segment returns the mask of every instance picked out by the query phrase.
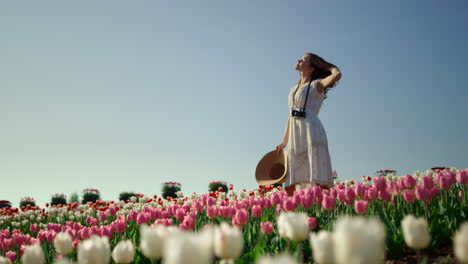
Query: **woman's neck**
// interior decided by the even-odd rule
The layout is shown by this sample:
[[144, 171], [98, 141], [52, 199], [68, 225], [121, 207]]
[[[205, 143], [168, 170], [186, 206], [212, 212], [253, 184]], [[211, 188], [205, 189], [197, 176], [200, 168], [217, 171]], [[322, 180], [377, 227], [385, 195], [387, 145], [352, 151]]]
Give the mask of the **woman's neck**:
[[312, 73], [308, 72], [309, 73], [305, 72], [301, 72], [300, 75], [300, 82], [301, 80], [300, 84], [302, 85], [302, 84], [310, 82], [312, 78]]

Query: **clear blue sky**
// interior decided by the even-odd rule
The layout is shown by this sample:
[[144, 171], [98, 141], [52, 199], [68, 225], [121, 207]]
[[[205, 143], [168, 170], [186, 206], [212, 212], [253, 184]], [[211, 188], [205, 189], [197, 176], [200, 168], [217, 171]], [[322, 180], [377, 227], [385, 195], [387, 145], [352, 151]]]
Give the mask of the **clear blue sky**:
[[16, 206], [22, 196], [33, 196], [41, 206], [55, 193], [71, 194], [88, 187], [100, 189], [104, 200], [115, 200], [123, 190], [160, 195], [161, 183], [165, 181], [181, 181], [184, 194], [206, 192], [208, 183], [213, 180], [224, 180], [234, 184], [236, 189], [255, 189], [254, 170], [259, 159], [281, 142], [288, 114], [287, 95], [299, 77], [293, 65], [305, 52], [313, 52], [340, 67], [342, 74], [341, 82], [329, 92], [319, 115], [327, 134], [333, 168], [342, 179], [358, 179], [363, 175], [373, 175], [377, 169], [394, 169], [400, 175], [437, 166], [467, 168], [468, 127], [466, 102], [468, 94], [466, 64], [467, 58], [467, 1], [461, 1], [210, 1], [5, 1], [0, 4], [0, 199], [8, 199]]

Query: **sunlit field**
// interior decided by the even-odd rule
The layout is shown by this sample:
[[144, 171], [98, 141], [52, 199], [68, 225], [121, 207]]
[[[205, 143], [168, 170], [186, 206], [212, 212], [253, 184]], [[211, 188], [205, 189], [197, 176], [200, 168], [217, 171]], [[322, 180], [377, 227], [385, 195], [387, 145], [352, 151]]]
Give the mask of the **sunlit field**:
[[428, 171], [398, 176], [388, 171], [381, 171], [380, 176], [364, 177], [359, 181], [336, 182], [334, 188], [324, 189], [318, 186], [297, 190], [291, 198], [281, 187], [261, 186], [254, 190], [237, 190], [234, 186], [224, 182], [209, 182], [210, 193], [185, 195], [177, 182], [163, 183], [161, 195], [146, 195], [138, 193], [123, 193], [113, 201], [100, 201], [101, 190], [85, 189], [79, 200], [60, 194], [53, 194], [50, 203], [36, 206], [34, 199], [28, 196], [22, 199], [20, 208], [12, 207], [10, 201], [0, 200], [0, 263], [244, 263], [457, 263], [468, 263], [468, 193], [468, 169], [433, 168]]

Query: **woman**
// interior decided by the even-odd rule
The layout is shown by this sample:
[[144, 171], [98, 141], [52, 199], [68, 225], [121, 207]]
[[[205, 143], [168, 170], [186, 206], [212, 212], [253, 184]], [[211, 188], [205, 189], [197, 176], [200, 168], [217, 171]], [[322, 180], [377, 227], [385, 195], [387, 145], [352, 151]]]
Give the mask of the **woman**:
[[286, 192], [291, 196], [296, 190], [317, 185], [327, 188], [333, 186], [333, 175], [326, 134], [318, 115], [322, 104], [329, 89], [335, 86], [341, 77], [341, 73], [338, 67], [311, 53], [307, 53], [298, 61], [294, 69], [300, 72], [300, 78], [296, 86], [291, 88], [288, 98], [288, 104], [290, 111], [283, 140], [280, 144], [276, 146], [276, 150], [279, 151], [286, 147], [289, 142], [288, 152], [288, 175], [285, 180]]

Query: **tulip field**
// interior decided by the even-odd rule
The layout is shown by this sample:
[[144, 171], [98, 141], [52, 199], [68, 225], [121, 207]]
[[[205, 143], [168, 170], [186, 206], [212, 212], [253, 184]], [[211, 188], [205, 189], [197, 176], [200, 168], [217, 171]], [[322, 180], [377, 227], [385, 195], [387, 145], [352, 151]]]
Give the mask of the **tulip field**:
[[[323, 264], [386, 263], [468, 263], [468, 169], [446, 168], [442, 170], [430, 170], [399, 176], [392, 173], [375, 177], [364, 177], [358, 182], [351, 181], [337, 182], [333, 188], [326, 189], [316, 186], [298, 190], [290, 197], [281, 187], [261, 186], [254, 190], [237, 190], [231, 184], [227, 190], [185, 196], [179, 192], [177, 198], [152, 196], [138, 194], [125, 201], [102, 201], [41, 206], [5, 207], [0, 209], [0, 263], [78, 263], [96, 264], [119, 263], [315, 263]], [[65, 199], [56, 194], [55, 199]]]

